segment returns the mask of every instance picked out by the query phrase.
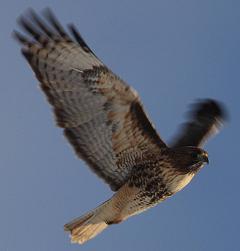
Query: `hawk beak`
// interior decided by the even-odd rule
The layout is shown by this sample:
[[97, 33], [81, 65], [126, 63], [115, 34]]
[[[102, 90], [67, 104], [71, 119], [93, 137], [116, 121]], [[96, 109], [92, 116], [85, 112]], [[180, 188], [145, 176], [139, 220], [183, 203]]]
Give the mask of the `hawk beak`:
[[204, 154], [203, 156], [202, 154], [202, 162], [209, 164], [209, 161], [208, 156]]
[[209, 164], [209, 160], [207, 156], [206, 159], [206, 163]]

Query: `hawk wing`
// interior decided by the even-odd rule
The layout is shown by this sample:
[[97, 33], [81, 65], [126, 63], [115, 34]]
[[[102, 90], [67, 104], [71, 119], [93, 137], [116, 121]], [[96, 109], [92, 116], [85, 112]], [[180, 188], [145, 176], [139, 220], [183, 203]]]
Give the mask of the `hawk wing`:
[[41, 86], [53, 108], [58, 126], [64, 128], [64, 133], [79, 157], [86, 161], [93, 171], [110, 185], [112, 190], [116, 190], [124, 184], [130, 173], [133, 166], [141, 159], [144, 152], [148, 150], [165, 148], [166, 146], [157, 133], [145, 114], [137, 93], [110, 70], [95, 56], [73, 25], [68, 25], [71, 36], [67, 34], [48, 8], [44, 13], [45, 20], [36, 15], [34, 11], [30, 10], [27, 16], [19, 18], [19, 23], [23, 29], [30, 37], [21, 34], [15, 31], [14, 35], [23, 46], [22, 52], [32, 68], [41, 84]]
[[217, 133], [222, 124], [226, 119], [227, 115], [224, 106], [219, 102], [215, 100], [209, 99], [201, 100], [193, 105], [192, 109], [189, 113], [189, 121], [184, 124], [181, 129], [179, 135], [177, 135], [171, 145], [172, 147], [189, 146], [194, 146], [201, 147], [206, 141], [210, 137]]

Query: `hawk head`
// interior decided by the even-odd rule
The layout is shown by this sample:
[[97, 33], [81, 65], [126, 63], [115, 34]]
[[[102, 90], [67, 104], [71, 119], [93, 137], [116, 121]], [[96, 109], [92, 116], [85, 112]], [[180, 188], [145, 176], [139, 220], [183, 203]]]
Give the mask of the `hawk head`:
[[180, 170], [184, 172], [197, 172], [200, 168], [204, 166], [205, 163], [209, 163], [208, 157], [208, 153], [204, 150], [200, 148], [196, 147], [188, 146], [184, 146], [182, 147], [178, 147], [174, 149], [173, 150], [175, 165], [176, 166], [178, 170]]

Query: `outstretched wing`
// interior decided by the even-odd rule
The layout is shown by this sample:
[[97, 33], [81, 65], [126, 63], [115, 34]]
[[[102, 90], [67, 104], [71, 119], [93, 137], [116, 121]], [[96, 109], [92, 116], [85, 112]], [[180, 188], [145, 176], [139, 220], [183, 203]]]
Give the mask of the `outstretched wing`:
[[36, 15], [34, 11], [30, 10], [27, 16], [19, 18], [19, 23], [30, 38], [15, 31], [14, 35], [23, 46], [22, 51], [40, 82], [41, 86], [54, 110], [58, 126], [62, 127], [67, 138], [75, 150], [78, 156], [87, 162], [93, 171], [107, 182], [113, 190], [117, 190], [127, 179], [133, 166], [141, 159], [144, 152], [153, 149], [159, 149], [167, 147], [160, 138], [144, 112], [137, 93], [106, 67], [94, 54], [84, 41], [74, 26], [70, 24], [69, 29], [72, 36], [69, 36], [48, 8], [44, 13], [45, 20]]
[[170, 146], [172, 147], [189, 146], [198, 146], [198, 147], [202, 146], [209, 137], [214, 135], [218, 131], [222, 124], [226, 119], [226, 113], [225, 109], [222, 104], [212, 99], [208, 99], [204, 100], [201, 100], [193, 105], [192, 109], [189, 113], [189, 121], [185, 123], [182, 127], [180, 132]]

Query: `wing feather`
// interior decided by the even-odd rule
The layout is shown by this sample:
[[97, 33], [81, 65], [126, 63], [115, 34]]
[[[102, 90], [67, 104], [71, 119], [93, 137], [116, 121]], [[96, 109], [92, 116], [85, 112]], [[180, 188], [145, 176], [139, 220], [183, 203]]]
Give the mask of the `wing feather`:
[[194, 146], [201, 147], [206, 142], [208, 138], [216, 134], [223, 123], [227, 118], [226, 110], [223, 105], [219, 102], [215, 100], [211, 99], [204, 99], [206, 100], [201, 100], [195, 103], [189, 113], [189, 121], [184, 124], [179, 131], [181, 132], [176, 136], [171, 145], [173, 147], [190, 146]]
[[144, 111], [136, 92], [113, 73], [98, 59], [87, 45], [75, 27], [71, 24], [68, 29], [75, 39], [71, 38], [57, 20], [51, 11], [47, 10], [44, 15], [47, 20], [42, 20], [32, 9], [26, 17], [20, 17], [19, 24], [31, 38], [25, 37], [16, 31], [15, 36], [23, 46], [22, 51], [36, 75], [49, 102], [53, 107], [56, 118], [57, 124], [64, 129], [64, 133], [79, 157], [86, 161], [92, 170], [109, 184], [112, 189], [116, 190], [124, 184], [131, 173], [131, 169], [142, 157], [148, 151], [160, 150], [167, 147], [160, 138]]

